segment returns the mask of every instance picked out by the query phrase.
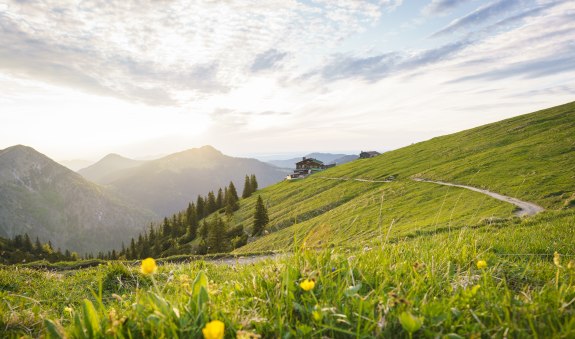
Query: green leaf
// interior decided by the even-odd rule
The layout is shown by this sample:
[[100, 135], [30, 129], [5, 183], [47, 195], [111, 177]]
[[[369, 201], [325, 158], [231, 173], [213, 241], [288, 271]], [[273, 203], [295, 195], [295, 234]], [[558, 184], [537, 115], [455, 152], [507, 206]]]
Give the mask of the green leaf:
[[195, 303], [195, 308], [196, 312], [201, 312], [204, 305], [208, 302], [209, 298], [208, 291], [208, 280], [206, 275], [202, 270], [197, 276], [194, 281], [192, 287], [192, 295], [191, 302]]
[[413, 333], [420, 329], [423, 324], [423, 317], [417, 317], [408, 312], [402, 312], [399, 316], [399, 320], [403, 328], [410, 333]]
[[202, 271], [201, 270], [195, 279], [192, 286], [192, 296], [193, 298], [197, 298], [200, 294], [201, 292], [201, 288], [204, 288], [207, 292], [208, 286], [208, 280], [206, 274]]
[[91, 338], [95, 337], [99, 334], [100, 330], [100, 320], [97, 312], [94, 306], [91, 301], [84, 299], [83, 306], [84, 324], [88, 332], [88, 336]]
[[50, 320], [46, 319], [44, 322], [46, 329], [47, 338], [65, 338], [65, 335], [61, 327], [57, 324]]

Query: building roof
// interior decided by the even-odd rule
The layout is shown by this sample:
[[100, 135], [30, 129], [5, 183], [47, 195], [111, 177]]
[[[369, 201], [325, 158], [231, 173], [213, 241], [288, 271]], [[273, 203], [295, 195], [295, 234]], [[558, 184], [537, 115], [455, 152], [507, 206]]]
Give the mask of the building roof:
[[314, 158], [306, 158], [296, 163], [297, 164], [310, 161], [320, 164], [323, 164], [323, 162]]

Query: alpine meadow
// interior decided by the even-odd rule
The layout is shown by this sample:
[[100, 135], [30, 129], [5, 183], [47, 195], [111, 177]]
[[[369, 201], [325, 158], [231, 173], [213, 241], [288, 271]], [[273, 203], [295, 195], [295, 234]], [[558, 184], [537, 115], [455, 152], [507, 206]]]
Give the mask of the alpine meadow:
[[[227, 336], [299, 337], [430, 336], [504, 335], [569, 337], [574, 334], [575, 262], [575, 102], [409, 146], [369, 159], [361, 159], [314, 174], [300, 181], [285, 181], [254, 192], [251, 197], [240, 200], [240, 208], [231, 214], [226, 226], [251, 225], [257, 200], [264, 200], [269, 217], [268, 235], [254, 237], [250, 242], [224, 257], [158, 257], [158, 271], [153, 274], [139, 261], [102, 261], [95, 267], [77, 269], [78, 262], [44, 267], [32, 264], [3, 267], [0, 275], [3, 290], [2, 329], [7, 336], [44, 334], [49, 337], [199, 337], [209, 320], [222, 320]], [[546, 209], [534, 216], [518, 217], [514, 205], [468, 189], [415, 181], [416, 177], [470, 185], [530, 201]], [[220, 218], [218, 210], [205, 219]]]
[[574, 2], [549, 0], [431, 0], [412, 2], [399, 0], [277, 1], [84, 1], [73, 3], [9, 0], [0, 4], [0, 267], [0, 338], [205, 338], [575, 338], [575, 39]]

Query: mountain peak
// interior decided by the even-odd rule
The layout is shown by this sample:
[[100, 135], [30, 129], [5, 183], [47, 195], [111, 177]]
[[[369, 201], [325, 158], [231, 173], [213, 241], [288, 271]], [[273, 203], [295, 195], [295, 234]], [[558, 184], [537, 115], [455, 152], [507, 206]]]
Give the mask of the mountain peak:
[[106, 161], [126, 160], [132, 160], [119, 154], [115, 153], [110, 153], [103, 157], [99, 162]]
[[225, 156], [222, 152], [210, 145], [205, 145], [198, 148], [193, 148], [169, 155], [162, 159], [172, 159], [184, 157], [184, 158], [193, 157], [206, 157], [211, 158]]
[[224, 154], [223, 153], [212, 146], [210, 145], [206, 145], [202, 146], [198, 149], [204, 152], [211, 152], [220, 154]]
[[33, 153], [39, 153], [34, 148], [20, 144], [19, 144], [7, 148], [1, 151], [3, 153], [13, 152], [26, 153], [28, 154]]
[[56, 164], [50, 158], [31, 147], [19, 144], [12, 146], [0, 151], [0, 157], [2, 157], [4, 165], [8, 165], [13, 168], [24, 168], [29, 166], [32, 164], [36, 164], [37, 167], [39, 163], [46, 164]]

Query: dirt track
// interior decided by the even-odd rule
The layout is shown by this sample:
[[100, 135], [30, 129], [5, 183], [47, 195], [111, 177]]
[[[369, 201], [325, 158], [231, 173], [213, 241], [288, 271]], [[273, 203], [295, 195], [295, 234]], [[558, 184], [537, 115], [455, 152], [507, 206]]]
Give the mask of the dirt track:
[[[533, 203], [524, 201], [518, 199], [475, 187], [439, 181], [435, 181], [419, 178], [413, 178], [414, 181], [432, 183], [440, 185], [463, 188], [487, 195], [496, 199], [513, 204], [520, 209], [514, 213], [519, 216], [531, 216], [543, 211], [544, 211], [544, 208]], [[393, 182], [389, 180], [374, 180], [364, 179], [344, 178], [322, 177], [316, 177], [321, 179], [334, 180], [367, 182], [380, 183]]]
[[458, 187], [463, 188], [484, 194], [485, 194], [499, 200], [510, 203], [520, 208], [514, 213], [518, 216], [531, 216], [543, 211], [544, 211], [544, 208], [540, 206], [533, 203], [524, 201], [511, 197], [510, 197], [486, 190], [470, 186], [448, 183], [449, 182], [435, 181], [419, 178], [412, 179], [419, 182], [425, 182], [448, 186]]

